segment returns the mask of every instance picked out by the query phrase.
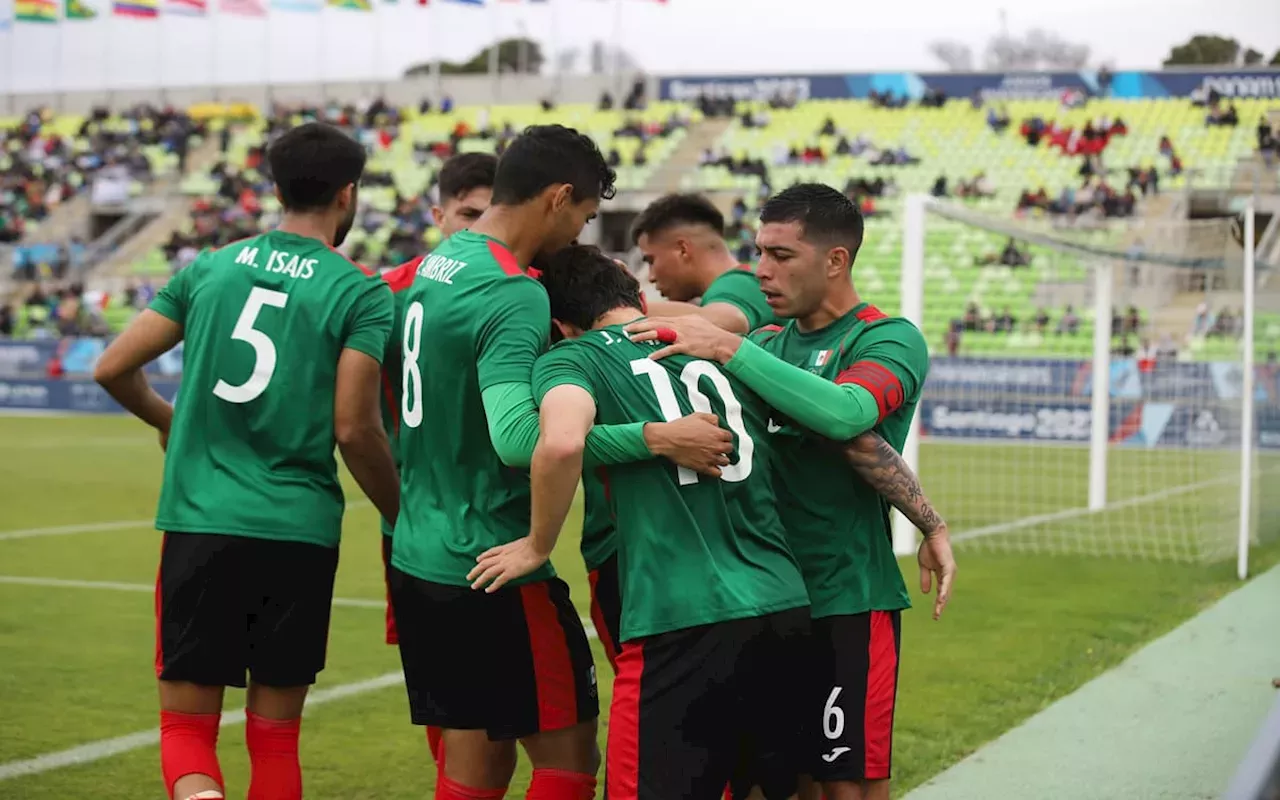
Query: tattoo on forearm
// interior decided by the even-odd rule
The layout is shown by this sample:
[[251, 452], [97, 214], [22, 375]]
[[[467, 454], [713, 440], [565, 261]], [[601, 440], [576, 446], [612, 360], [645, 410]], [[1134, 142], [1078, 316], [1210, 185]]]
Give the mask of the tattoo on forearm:
[[899, 453], [876, 433], [870, 432], [857, 437], [848, 443], [844, 449], [848, 461], [858, 475], [895, 507], [927, 537], [935, 533], [945, 525], [925, 494], [917, 477]]

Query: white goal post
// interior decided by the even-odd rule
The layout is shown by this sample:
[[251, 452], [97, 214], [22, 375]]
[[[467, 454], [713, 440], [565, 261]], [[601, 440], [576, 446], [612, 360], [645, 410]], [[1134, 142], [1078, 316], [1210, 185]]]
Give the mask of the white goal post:
[[[1088, 227], [994, 217], [924, 195], [907, 196], [902, 226], [900, 314], [924, 329], [934, 361], [904, 452], [960, 544], [991, 549], [1041, 553], [1210, 561], [1236, 556], [1238, 575], [1246, 578], [1250, 543], [1258, 538], [1258, 489], [1269, 459], [1280, 465], [1280, 450], [1257, 449], [1256, 398], [1265, 394], [1264, 443], [1280, 444], [1280, 407], [1274, 377], [1263, 387], [1255, 386], [1257, 282], [1252, 204], [1245, 205], [1233, 244], [1230, 220], [1107, 221]], [[893, 543], [898, 554], [912, 553], [919, 538], [913, 527], [895, 511]], [[1223, 291], [1206, 296], [1190, 276], [1207, 274]]]

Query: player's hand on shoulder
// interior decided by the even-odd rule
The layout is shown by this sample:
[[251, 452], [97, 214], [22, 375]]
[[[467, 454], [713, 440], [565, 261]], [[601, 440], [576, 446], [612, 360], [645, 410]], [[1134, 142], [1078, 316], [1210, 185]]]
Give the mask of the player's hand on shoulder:
[[628, 325], [625, 329], [632, 341], [639, 342], [653, 341], [667, 345], [650, 355], [650, 359], [659, 359], [678, 354], [725, 363], [736, 353], [741, 341], [739, 335], [726, 331], [698, 314], [659, 319], [647, 318]]
[[495, 592], [509, 582], [530, 574], [547, 562], [550, 554], [539, 552], [531, 535], [512, 542], [492, 548], [477, 557], [477, 565], [467, 575], [473, 590], [484, 588], [487, 593]]
[[720, 426], [717, 415], [705, 413], [693, 413], [673, 422], [645, 424], [644, 438], [652, 453], [668, 458], [680, 465], [710, 476], [719, 477], [721, 473], [720, 467], [729, 465], [728, 454], [732, 453], [733, 443], [732, 433]]

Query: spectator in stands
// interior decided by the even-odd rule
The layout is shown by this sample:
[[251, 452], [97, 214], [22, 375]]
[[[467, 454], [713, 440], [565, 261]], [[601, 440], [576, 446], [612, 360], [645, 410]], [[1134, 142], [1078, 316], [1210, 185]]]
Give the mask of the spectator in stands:
[[1033, 320], [1037, 333], [1042, 334], [1046, 332], [1050, 320], [1050, 316], [1047, 310], [1044, 306], [1038, 307]]
[[1174, 148], [1170, 138], [1167, 134], [1161, 136], [1158, 146], [1160, 155], [1167, 157], [1172, 157], [1174, 154]]
[[818, 132], [819, 136], [835, 136], [837, 133], [836, 125], [834, 120], [831, 116], [827, 116]]
[[920, 100], [920, 106], [930, 108], [940, 108], [944, 107], [947, 100], [947, 95], [942, 89], [933, 87], [926, 87]]
[[962, 321], [953, 319], [949, 326], [946, 338], [946, 344], [948, 355], [955, 358], [958, 355], [964, 326]]
[[1078, 333], [1080, 320], [1074, 309], [1073, 305], [1068, 305], [1063, 316], [1059, 322], [1056, 329], [1056, 333], [1060, 335], [1065, 333], [1070, 335], [1074, 335]]
[[929, 193], [934, 197], [941, 198], [949, 196], [947, 182], [947, 178], [943, 175], [938, 175]]
[[1139, 333], [1142, 325], [1141, 315], [1137, 307], [1131, 304], [1128, 308], [1123, 327], [1124, 332], [1135, 334]]
[[1280, 142], [1264, 114], [1259, 120], [1257, 131], [1257, 141], [1259, 153], [1268, 167], [1273, 166], [1277, 153], [1280, 149]]
[[1239, 124], [1239, 115], [1238, 110], [1233, 102], [1223, 109], [1220, 104], [1212, 104], [1209, 109], [1205, 119], [1206, 126], [1213, 126], [1234, 127]]
[[980, 310], [976, 303], [970, 302], [966, 307], [962, 322], [964, 331], [978, 331], [981, 327], [981, 317]]
[[1011, 307], [1006, 305], [1001, 313], [994, 319], [994, 332], [999, 333], [1013, 333], [1016, 329], [1018, 319], [1013, 315]]
[[606, 90], [601, 93], [598, 105], [598, 110], [603, 111], [611, 111], [614, 106], [614, 100], [612, 94]]
[[1001, 134], [1008, 128], [1011, 122], [1010, 118], [1006, 110], [1002, 107], [998, 110], [996, 106], [991, 106], [987, 108], [986, 123], [994, 133]]
[[12, 307], [7, 301], [0, 301], [0, 336], [9, 337], [13, 335], [15, 325]]

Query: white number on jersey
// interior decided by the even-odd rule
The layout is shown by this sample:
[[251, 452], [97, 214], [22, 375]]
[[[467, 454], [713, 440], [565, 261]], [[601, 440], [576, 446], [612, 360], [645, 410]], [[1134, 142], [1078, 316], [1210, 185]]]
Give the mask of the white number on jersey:
[[[710, 399], [700, 390], [699, 381], [703, 376], [709, 379], [719, 395], [725, 410], [725, 421], [738, 440], [738, 463], [723, 467], [721, 477], [724, 481], [741, 482], [751, 474], [754, 451], [754, 441], [747, 433], [743, 420], [741, 403], [736, 397], [729, 382], [713, 363], [695, 360], [686, 364], [679, 377], [685, 387], [690, 403], [696, 412], [712, 413]], [[667, 370], [651, 359], [637, 359], [630, 363], [634, 375], [647, 375], [653, 388], [662, 414], [667, 422], [681, 418], [682, 414]], [[689, 485], [698, 482], [698, 474], [690, 468], [678, 467], [677, 474], [680, 485]]]
[[403, 355], [402, 396], [401, 420], [403, 424], [411, 428], [418, 428], [423, 421], [422, 380], [418, 359], [420, 352], [424, 309], [421, 302], [414, 302], [408, 307], [405, 319], [402, 346]]
[[260, 287], [253, 287], [232, 331], [231, 339], [247, 342], [254, 349], [255, 361], [251, 376], [242, 384], [234, 386], [219, 378], [213, 390], [214, 395], [225, 401], [240, 404], [254, 401], [265, 391], [272, 377], [277, 364], [277, 353], [274, 342], [265, 334], [253, 327], [264, 305], [284, 309], [289, 296], [285, 293]]

